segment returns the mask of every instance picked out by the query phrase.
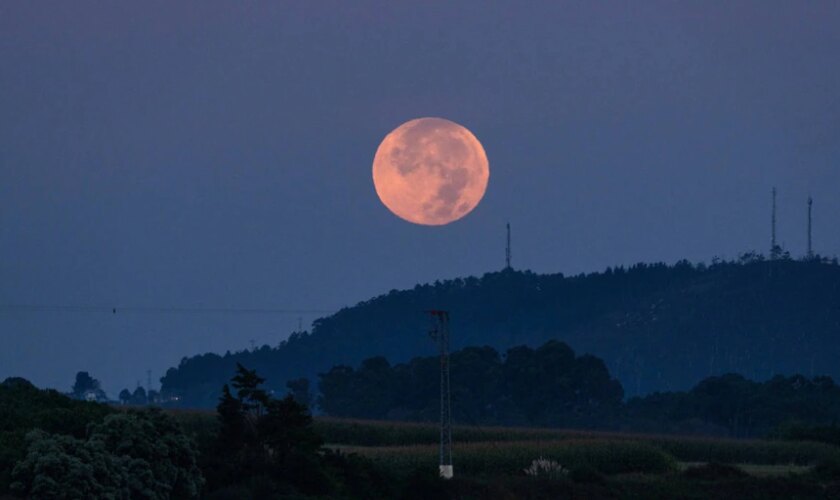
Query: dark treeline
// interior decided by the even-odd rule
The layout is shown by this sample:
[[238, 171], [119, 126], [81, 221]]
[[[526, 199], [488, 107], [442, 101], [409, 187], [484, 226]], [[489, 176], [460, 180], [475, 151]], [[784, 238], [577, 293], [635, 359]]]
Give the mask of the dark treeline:
[[[820, 376], [809, 378], [801, 375], [785, 376], [778, 375], [764, 382], [751, 381], [738, 374], [727, 374], [722, 376], [706, 378], [689, 391], [660, 393], [630, 399], [626, 404], [618, 427], [636, 431], [715, 434], [736, 437], [764, 437], [797, 426], [835, 426], [840, 418], [840, 387], [830, 377]], [[818, 441], [828, 441], [822, 437]]]
[[[563, 426], [586, 427], [596, 426], [616, 416], [623, 398], [622, 386], [611, 377], [602, 361], [592, 356], [577, 356], [568, 346], [560, 342], [551, 341], [536, 349], [521, 346], [510, 349], [502, 359], [497, 351], [489, 347], [471, 347], [452, 353], [450, 362], [454, 421], [464, 423], [545, 426]], [[439, 418], [440, 406], [439, 378], [440, 364], [438, 357], [416, 358], [407, 363], [391, 366], [384, 357], [366, 359], [357, 370], [344, 366], [337, 366], [321, 376], [319, 406], [327, 415], [370, 419], [431, 420]]]
[[[587, 355], [578, 357], [566, 344], [551, 341], [535, 350], [522, 346], [510, 349], [503, 358], [490, 347], [463, 349], [451, 355], [453, 418], [457, 423], [487, 425], [565, 427], [748, 437], [766, 436], [786, 425], [797, 424], [824, 425], [835, 423], [840, 415], [840, 389], [830, 377], [777, 376], [765, 382], [750, 381], [739, 375], [730, 374], [705, 379], [689, 391], [657, 393], [624, 401], [621, 384], [612, 378], [601, 360]], [[320, 376], [320, 408], [330, 416], [378, 419], [432, 421], [439, 416], [439, 362], [437, 357], [416, 358], [407, 363], [391, 365], [382, 356], [363, 361], [357, 369], [339, 365]]]
[[430, 324], [423, 311], [431, 308], [451, 310], [453, 349], [484, 344], [500, 351], [519, 345], [537, 346], [553, 339], [563, 341], [579, 352], [590, 353], [604, 360], [612, 375], [621, 382], [627, 395], [634, 396], [660, 391], [687, 390], [706, 377], [736, 372], [758, 381], [779, 374], [824, 374], [840, 378], [840, 345], [837, 341], [840, 321], [840, 265], [820, 258], [797, 261], [784, 256], [772, 261], [750, 252], [735, 262], [714, 261], [709, 265], [681, 262], [674, 265], [650, 264], [611, 268], [604, 272], [568, 277], [561, 274], [543, 275], [509, 270], [473, 277], [417, 286], [410, 290], [392, 291], [314, 322], [312, 333], [298, 332], [277, 346], [221, 355], [205, 354], [183, 359], [178, 367], [170, 369], [162, 379], [161, 397], [187, 407], [213, 407], [226, 377], [238, 363], [255, 368], [266, 377], [269, 390], [284, 392], [288, 381], [302, 377], [315, 381], [318, 374], [340, 364], [353, 366], [370, 357], [383, 356], [395, 363], [436, 352], [426, 334]]

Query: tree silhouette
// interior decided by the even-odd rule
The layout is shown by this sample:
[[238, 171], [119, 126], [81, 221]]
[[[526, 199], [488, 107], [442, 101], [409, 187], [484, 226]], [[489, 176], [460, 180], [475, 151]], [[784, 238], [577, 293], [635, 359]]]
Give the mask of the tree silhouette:
[[306, 378], [298, 378], [287, 382], [286, 386], [294, 400], [306, 407], [310, 407], [311, 403], [312, 395], [310, 391], [310, 381]]
[[235, 396], [227, 383], [222, 388], [222, 394], [217, 405], [217, 413], [220, 425], [212, 453], [207, 459], [206, 468], [212, 472], [208, 476], [211, 488], [227, 485], [261, 481], [269, 485], [273, 495], [286, 485], [305, 492], [321, 492], [328, 482], [323, 476], [319, 455], [322, 441], [312, 428], [312, 419], [305, 406], [299, 403], [290, 395], [281, 400], [271, 398], [261, 386], [265, 380], [239, 363], [231, 383], [236, 391]]
[[147, 395], [145, 389], [142, 387], [137, 387], [133, 393], [132, 392], [130, 403], [133, 405], [142, 406], [148, 403]]
[[74, 384], [72, 388], [71, 395], [77, 399], [85, 399], [86, 395], [90, 393], [94, 393], [96, 400], [106, 400], [105, 392], [101, 390], [99, 381], [90, 376], [88, 372], [84, 371], [79, 371], [76, 375]]

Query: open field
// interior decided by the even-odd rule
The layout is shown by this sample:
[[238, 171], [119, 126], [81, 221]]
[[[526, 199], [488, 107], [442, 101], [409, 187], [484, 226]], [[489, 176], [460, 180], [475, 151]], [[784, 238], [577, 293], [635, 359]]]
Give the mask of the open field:
[[[558, 443], [573, 443], [577, 446], [590, 446], [594, 448], [612, 446], [617, 450], [625, 449], [634, 443], [666, 453], [679, 462], [712, 462], [766, 465], [784, 465], [793, 464], [803, 466], [827, 460], [840, 460], [840, 448], [817, 442], [734, 439], [569, 430], [565, 429], [544, 429], [454, 426], [455, 456], [461, 449], [470, 454], [476, 444], [481, 444], [489, 449], [505, 450], [509, 447], [519, 447], [528, 442], [536, 454], [545, 449], [555, 449]], [[409, 446], [417, 450], [419, 445], [434, 445], [439, 439], [437, 426], [433, 424], [389, 422], [319, 418], [316, 422], [316, 428], [328, 444], [350, 446], [368, 456], [375, 455], [374, 450], [382, 448], [383, 453], [392, 453], [392, 448]]]
[[[724, 498], [735, 499], [840, 498], [840, 447], [809, 441], [754, 440], [550, 429], [455, 426], [453, 430], [455, 479], [444, 483], [436, 479], [439, 431], [436, 424], [342, 419], [317, 417], [313, 425], [326, 442], [326, 447], [347, 457], [360, 457], [368, 463], [371, 471], [358, 476], [366, 481], [376, 477], [384, 489], [400, 485], [385, 497], [404, 498], [489, 498], [688, 499]], [[217, 422], [213, 411], [172, 411], [173, 415], [201, 442], [215, 433]], [[549, 459], [563, 468], [559, 474], [529, 476], [523, 471], [537, 458]]]
[[[453, 430], [455, 469], [464, 474], [518, 474], [536, 458], [543, 457], [556, 461], [567, 468], [582, 467], [592, 468], [606, 474], [637, 473], [659, 473], [678, 471], [692, 465], [714, 462], [738, 465], [743, 471], [756, 476], [802, 474], [818, 463], [840, 463], [840, 448], [817, 442], [736, 439], [550, 429], [455, 426]], [[437, 462], [438, 429], [436, 424], [381, 421], [371, 421], [320, 417], [315, 419], [315, 428], [330, 448], [366, 457], [394, 472], [403, 472], [418, 468], [434, 468]], [[173, 415], [199, 437], [215, 432], [215, 413], [202, 411], [174, 411]]]
[[[523, 441], [479, 442], [465, 443], [458, 446], [454, 461], [459, 473], [469, 475], [518, 475], [535, 459], [542, 457], [555, 461], [566, 468], [577, 467], [591, 468], [605, 474], [634, 473], [663, 473], [676, 470], [678, 464], [670, 455], [646, 444], [631, 441], [581, 440], [569, 440], [557, 441]], [[436, 445], [416, 445], [393, 447], [340, 447], [342, 451], [361, 455], [396, 473], [407, 473], [419, 469], [434, 470], [438, 462], [438, 449]]]
[[[781, 465], [770, 465], [743, 463], [734, 464], [737, 468], [750, 475], [756, 477], [774, 477], [785, 476], [793, 474], [803, 474], [812, 470], [814, 466], [793, 464]], [[681, 473], [690, 468], [704, 465], [707, 462], [678, 462], [678, 469]]]

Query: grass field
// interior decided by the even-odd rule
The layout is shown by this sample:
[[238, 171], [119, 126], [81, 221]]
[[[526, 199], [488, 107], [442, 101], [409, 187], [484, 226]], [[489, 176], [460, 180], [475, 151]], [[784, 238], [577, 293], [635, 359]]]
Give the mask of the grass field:
[[[570, 439], [558, 441], [516, 441], [463, 443], [457, 447], [454, 462], [460, 474], [475, 475], [489, 475], [520, 474], [535, 459], [542, 457], [552, 460], [567, 468], [590, 468], [604, 474], [635, 473], [663, 473], [677, 469], [677, 463], [670, 455], [646, 444], [629, 441], [585, 440]], [[341, 447], [342, 451], [355, 453], [372, 459], [382, 467], [397, 473], [407, 473], [419, 469], [434, 470], [438, 462], [438, 447], [434, 445], [417, 445], [413, 446], [381, 447]]]
[[[377, 472], [362, 481], [374, 477], [395, 488], [392, 498], [520, 498], [543, 499], [572, 498], [603, 499], [700, 499], [715, 498], [744, 500], [840, 498], [840, 447], [809, 441], [753, 440], [549, 429], [455, 426], [453, 430], [455, 479], [442, 483], [437, 476], [439, 430], [435, 424], [370, 421], [318, 417], [313, 425], [328, 447], [345, 455], [363, 457]], [[213, 411], [171, 411], [171, 413], [201, 443], [211, 443], [219, 424]], [[534, 459], [545, 458], [562, 467], [561, 473], [529, 476], [524, 471]]]
[[[822, 443], [799, 441], [750, 440], [550, 429], [455, 426], [453, 430], [453, 461], [459, 473], [469, 475], [519, 475], [533, 460], [541, 457], [556, 461], [567, 469], [582, 468], [593, 469], [608, 475], [637, 473], [646, 474], [660, 474], [680, 471], [689, 466], [711, 462], [736, 465], [749, 474], [758, 477], [803, 474], [819, 463], [840, 463], [840, 448]], [[319, 417], [315, 419], [315, 428], [330, 448], [366, 457], [393, 473], [406, 473], [418, 469], [434, 469], [438, 459], [438, 428], [434, 424], [355, 420]], [[213, 434], [216, 424], [215, 413], [196, 411], [174, 411], [173, 415], [200, 438]]]
[[[825, 444], [812, 442], [732, 439], [568, 430], [456, 426], [453, 430], [456, 457], [460, 448], [470, 456], [479, 443], [486, 454], [494, 450], [507, 453], [508, 448], [519, 450], [526, 444], [536, 453], [556, 449], [563, 444], [601, 449], [606, 446], [619, 450], [630, 449], [653, 449], [671, 456], [675, 461], [736, 463], [762, 465], [794, 465], [805, 466], [828, 460], [840, 460], [840, 448]], [[439, 440], [438, 427], [432, 424], [385, 422], [321, 418], [316, 420], [316, 427], [328, 444], [349, 447], [367, 456], [373, 456], [379, 448], [383, 454], [393, 454], [393, 450], [404, 446], [420, 451], [422, 445], [435, 445]]]

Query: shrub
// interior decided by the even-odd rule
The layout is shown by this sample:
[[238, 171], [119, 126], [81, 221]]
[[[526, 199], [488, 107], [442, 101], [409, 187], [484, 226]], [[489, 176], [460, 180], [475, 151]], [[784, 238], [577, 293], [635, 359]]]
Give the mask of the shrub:
[[523, 470], [526, 475], [536, 477], [545, 477], [553, 479], [564, 478], [567, 476], [569, 471], [557, 462], [540, 457], [537, 459], [533, 460], [529, 466]]
[[89, 439], [83, 440], [68, 436], [49, 434], [38, 429], [27, 434], [27, 454], [15, 467], [12, 473], [14, 490], [28, 498], [135, 498], [160, 499], [197, 497], [203, 484], [203, 478], [196, 464], [197, 455], [191, 442], [169, 418], [158, 410], [108, 415], [102, 423], [92, 426]]
[[725, 479], [735, 479], [749, 477], [745, 472], [736, 466], [714, 462], [701, 465], [690, 467], [684, 472], [685, 476], [691, 479], [714, 481]]
[[[84, 441], [68, 436], [52, 435], [36, 429], [27, 435], [28, 448], [25, 458], [16, 465], [12, 473], [13, 482], [11, 486], [12, 490], [28, 498], [37, 499], [110, 498], [121, 499], [130, 499], [129, 482], [129, 459], [109, 454], [101, 441]], [[135, 466], [133, 473], [139, 472]]]
[[573, 468], [569, 475], [572, 480], [578, 483], [602, 484], [606, 482], [605, 476], [599, 471], [593, 467], [588, 465], [584, 465], [579, 467]]
[[840, 481], [840, 461], [836, 460], [823, 460], [815, 465], [812, 471], [813, 475], [819, 479], [833, 481]]

